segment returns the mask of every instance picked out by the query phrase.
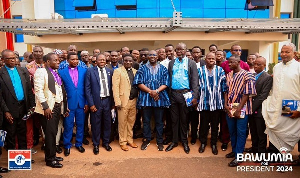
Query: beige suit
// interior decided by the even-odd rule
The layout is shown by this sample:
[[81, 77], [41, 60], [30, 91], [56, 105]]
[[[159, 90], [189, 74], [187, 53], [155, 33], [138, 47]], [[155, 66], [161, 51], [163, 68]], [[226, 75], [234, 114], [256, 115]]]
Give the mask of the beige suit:
[[[48, 79], [49, 79], [47, 70], [44, 68], [40, 68], [36, 70], [34, 77], [34, 86], [36, 105], [35, 112], [40, 114], [44, 115], [43, 105], [47, 104], [50, 109], [53, 110], [54, 106], [55, 103], [57, 99], [55, 94], [49, 89], [48, 83], [49, 83]], [[57, 91], [62, 91], [57, 88], [60, 87], [56, 84], [55, 83], [55, 88], [51, 89]], [[61, 97], [59, 100], [63, 101], [63, 93], [61, 93], [60, 96]], [[63, 107], [65, 105], [62, 105], [62, 115], [64, 110]]]
[[[133, 143], [133, 133], [132, 129], [135, 121], [136, 115], [136, 98], [132, 100], [129, 100], [129, 99], [131, 88], [130, 80], [127, 71], [123, 65], [122, 67], [115, 70], [112, 77], [112, 82], [113, 86], [112, 86], [115, 105], [116, 106], [121, 106], [121, 110], [118, 110], [118, 118], [119, 140], [119, 144], [121, 145], [125, 145], [128, 143]], [[132, 68], [133, 73], [134, 75], [136, 74], [136, 70]]]

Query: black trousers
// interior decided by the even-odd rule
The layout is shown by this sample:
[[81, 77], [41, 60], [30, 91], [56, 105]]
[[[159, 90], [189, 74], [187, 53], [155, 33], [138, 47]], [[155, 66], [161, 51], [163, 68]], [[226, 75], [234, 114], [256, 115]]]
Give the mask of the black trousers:
[[191, 136], [192, 140], [196, 140], [197, 138], [197, 134], [199, 122], [199, 112], [195, 109], [194, 108], [188, 113], [190, 124], [191, 122]]
[[265, 122], [263, 117], [258, 117], [254, 115], [250, 115], [249, 120], [249, 124], [251, 137], [252, 143], [252, 149], [254, 153], [258, 152], [259, 153], [264, 153], [266, 152], [267, 140], [267, 134], [264, 133], [265, 129], [266, 129]]
[[165, 108], [164, 111], [165, 124], [165, 130], [164, 128], [165, 135], [165, 139], [169, 140], [171, 141], [173, 137], [172, 126], [172, 122], [170, 109], [169, 108]]
[[85, 112], [85, 116], [84, 129], [84, 138], [86, 138], [89, 134], [88, 119], [90, 115], [90, 109], [86, 114]]
[[183, 96], [183, 93], [178, 93], [174, 91], [171, 91], [170, 98], [171, 104], [170, 108], [172, 124], [173, 135], [173, 139], [172, 139], [174, 143], [178, 143], [179, 138], [178, 137], [179, 133], [181, 138], [182, 143], [188, 143], [187, 137], [188, 123], [188, 117], [187, 119], [188, 112], [188, 108], [186, 105], [185, 100]]
[[200, 112], [201, 117], [200, 120], [200, 130], [199, 139], [201, 143], [206, 145], [207, 143], [207, 138], [209, 129], [209, 125], [210, 123], [211, 131], [211, 145], [215, 145], [217, 144], [218, 130], [220, 114], [220, 110], [211, 111], [207, 110], [205, 110]]
[[58, 129], [58, 123], [60, 118], [61, 112], [61, 103], [55, 103], [54, 107], [52, 111], [52, 119], [50, 119], [48, 120], [43, 114], [40, 118], [41, 125], [45, 135], [45, 161], [47, 162], [51, 162], [55, 160], [56, 154], [56, 136]]
[[15, 149], [16, 147], [16, 143], [15, 139], [17, 135], [18, 143], [18, 149], [27, 149], [26, 132], [27, 132], [26, 125], [26, 121], [22, 119], [25, 113], [25, 104], [26, 103], [22, 102], [18, 105], [18, 108], [14, 108], [19, 110], [19, 117], [13, 119], [13, 123], [11, 124], [7, 122], [6, 117], [5, 120], [5, 130], [7, 131], [6, 140], [7, 145], [7, 149]]

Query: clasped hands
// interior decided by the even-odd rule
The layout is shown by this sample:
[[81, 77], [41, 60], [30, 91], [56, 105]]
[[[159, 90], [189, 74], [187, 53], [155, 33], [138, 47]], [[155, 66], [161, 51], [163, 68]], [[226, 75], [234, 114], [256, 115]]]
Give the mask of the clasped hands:
[[161, 98], [159, 98], [159, 93], [156, 92], [156, 90], [151, 90], [149, 93], [152, 98], [156, 101], [157, 101]]

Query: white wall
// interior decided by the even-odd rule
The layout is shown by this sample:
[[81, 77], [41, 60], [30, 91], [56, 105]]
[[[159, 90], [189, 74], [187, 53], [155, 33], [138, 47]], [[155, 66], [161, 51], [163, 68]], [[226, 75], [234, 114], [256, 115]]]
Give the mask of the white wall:
[[35, 19], [51, 19], [53, 14], [54, 14], [54, 0], [34, 0], [34, 7]]

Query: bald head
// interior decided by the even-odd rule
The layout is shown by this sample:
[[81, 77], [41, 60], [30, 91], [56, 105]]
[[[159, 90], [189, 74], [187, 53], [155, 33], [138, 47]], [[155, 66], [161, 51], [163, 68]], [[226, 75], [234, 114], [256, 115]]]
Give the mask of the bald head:
[[260, 57], [257, 58], [254, 62], [254, 69], [257, 74], [261, 72], [265, 69], [266, 65], [266, 60], [265, 58], [260, 56]]

